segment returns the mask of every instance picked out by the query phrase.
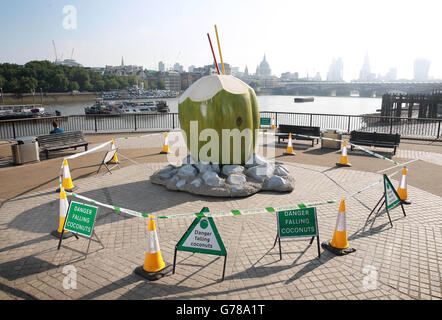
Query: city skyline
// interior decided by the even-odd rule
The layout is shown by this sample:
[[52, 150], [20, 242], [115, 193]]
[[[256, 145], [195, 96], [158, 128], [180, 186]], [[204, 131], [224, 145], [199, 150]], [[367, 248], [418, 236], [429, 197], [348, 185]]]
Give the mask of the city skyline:
[[[130, 1], [126, 4], [115, 1], [39, 1], [21, 1], [5, 4], [0, 19], [12, 29], [3, 38], [4, 47], [0, 53], [0, 62], [23, 64], [32, 60], [56, 60], [51, 40], [55, 41], [58, 58], [70, 58], [73, 50], [73, 59], [85, 66], [91, 67], [118, 66], [123, 56], [126, 65], [139, 65], [146, 69], [157, 70], [159, 61], [164, 61], [166, 71], [178, 63], [187, 71], [189, 66], [204, 66], [213, 62], [206, 36], [209, 32], [219, 61], [214, 28], [215, 23], [218, 27], [224, 61], [243, 72], [246, 66], [253, 74], [265, 54], [273, 75], [278, 76], [285, 72], [298, 73], [300, 78], [320, 74], [324, 81], [335, 58], [343, 59], [343, 81], [349, 81], [359, 79], [365, 56], [369, 56], [371, 73], [383, 76], [395, 70], [397, 79], [414, 79], [415, 60], [422, 59], [429, 61], [428, 77], [442, 80], [442, 46], [434, 40], [437, 23], [437, 10], [425, 10], [429, 6], [438, 4], [434, 1], [420, 1], [419, 6], [409, 1], [370, 2], [370, 6], [363, 2], [342, 1], [337, 4], [320, 1], [300, 2], [275, 1], [270, 5], [265, 2], [243, 1], [236, 3], [232, 1], [189, 1], [185, 3], [173, 0], [162, 3], [147, 1]], [[68, 29], [63, 25], [71, 12], [62, 10], [69, 5], [74, 6], [76, 19], [75, 28]], [[391, 15], [396, 12], [406, 21], [412, 19], [414, 24], [397, 24]], [[407, 46], [407, 39], [412, 39], [413, 46]], [[218, 6], [224, 10], [214, 10]]]

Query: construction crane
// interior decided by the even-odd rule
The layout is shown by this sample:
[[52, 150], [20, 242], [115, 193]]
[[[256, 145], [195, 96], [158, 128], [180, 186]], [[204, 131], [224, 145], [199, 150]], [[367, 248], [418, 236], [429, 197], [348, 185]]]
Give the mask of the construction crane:
[[56, 48], [54, 40], [52, 40], [54, 50], [55, 56], [55, 62], [57, 62], [58, 61]]
[[70, 59], [73, 60], [74, 47], [72, 50]]

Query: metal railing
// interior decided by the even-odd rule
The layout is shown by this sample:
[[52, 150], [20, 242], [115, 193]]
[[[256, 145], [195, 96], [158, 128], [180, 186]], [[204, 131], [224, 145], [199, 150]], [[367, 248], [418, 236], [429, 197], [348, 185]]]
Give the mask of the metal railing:
[[[0, 121], [0, 139], [9, 139], [28, 136], [36, 136], [46, 134], [52, 129], [51, 122], [56, 120], [65, 131], [75, 131], [80, 130], [86, 133], [106, 133], [172, 130], [180, 127], [178, 113], [150, 114], [134, 114], [120, 115], [79, 115], [11, 120]], [[298, 113], [264, 111], [259, 113], [261, 118], [275, 118], [276, 125], [285, 124], [312, 126], [317, 126], [323, 129], [336, 129], [347, 134], [353, 130], [384, 133], [399, 133], [402, 137], [413, 138], [439, 139], [441, 134], [441, 125], [442, 119], [428, 119], [406, 118], [386, 117], [367, 115], [349, 115]]]

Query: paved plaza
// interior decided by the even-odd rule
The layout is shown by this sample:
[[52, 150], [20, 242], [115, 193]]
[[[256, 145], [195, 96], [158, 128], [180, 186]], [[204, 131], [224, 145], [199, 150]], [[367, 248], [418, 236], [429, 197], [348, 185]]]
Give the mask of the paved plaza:
[[[0, 299], [46, 299], [50, 300], [81, 299], [184, 299], [273, 300], [314, 299], [322, 300], [345, 299], [422, 299], [426, 300], [441, 299], [442, 193], [440, 182], [442, 178], [442, 148], [440, 143], [423, 149], [419, 144], [401, 144], [394, 159], [400, 163], [409, 163], [408, 194], [412, 204], [405, 206], [406, 217], [399, 206], [389, 211], [394, 224], [391, 228], [385, 209], [366, 220], [383, 193], [383, 182], [364, 190], [367, 186], [382, 180], [382, 173], [393, 174], [391, 181], [395, 187], [399, 185], [401, 167], [358, 151], [348, 152], [353, 168], [339, 168], [334, 165], [339, 159], [339, 150], [322, 154], [318, 145], [312, 148], [309, 142], [294, 142], [295, 157], [281, 156], [286, 144], [266, 146], [270, 151], [273, 147], [275, 160], [283, 163], [295, 179], [295, 190], [290, 193], [261, 192], [246, 198], [215, 198], [198, 196], [176, 191], [169, 191], [164, 187], [150, 183], [149, 178], [153, 172], [167, 165], [167, 158], [159, 153], [163, 142], [162, 133], [115, 138], [121, 164], [110, 173], [104, 169], [96, 173], [104, 152], [97, 152], [72, 160], [70, 164], [76, 193], [103, 203], [165, 218], [155, 220], [162, 256], [167, 265], [173, 264], [175, 246], [191, 224], [195, 213], [207, 206], [211, 212], [272, 207], [276, 208], [317, 203], [320, 242], [330, 241], [333, 235], [341, 197], [346, 197], [347, 231], [349, 244], [356, 252], [343, 256], [336, 256], [322, 248], [319, 259], [316, 241], [309, 245], [310, 237], [281, 240], [282, 257], [280, 261], [278, 245], [273, 247], [277, 230], [275, 213], [213, 216], [227, 251], [225, 279], [221, 281], [224, 258], [213, 255], [178, 251], [176, 272], [155, 281], [149, 281], [135, 274], [134, 270], [144, 263], [147, 240], [147, 219], [133, 216], [100, 206], [94, 230], [104, 246], [92, 240], [87, 257], [88, 239], [72, 237], [63, 241], [61, 248], [57, 250], [58, 240], [49, 234], [58, 227], [59, 195], [55, 190], [63, 154], [21, 168], [32, 168], [28, 175], [19, 176], [15, 167], [0, 167], [1, 188], [22, 183], [30, 186], [23, 190], [11, 186], [13, 193], [3, 190], [0, 211]], [[88, 136], [92, 147], [110, 139], [112, 135]], [[76, 277], [76, 287], [66, 286], [66, 277], [74, 269]], [[40, 167], [46, 176], [35, 178]]]

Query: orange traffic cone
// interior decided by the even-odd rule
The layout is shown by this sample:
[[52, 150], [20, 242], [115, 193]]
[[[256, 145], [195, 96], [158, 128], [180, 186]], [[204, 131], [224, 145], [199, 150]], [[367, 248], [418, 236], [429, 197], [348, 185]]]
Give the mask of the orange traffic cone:
[[163, 154], [167, 154], [170, 153], [170, 149], [168, 141], [168, 136], [166, 131], [165, 134], [163, 150], [159, 153]]
[[[113, 164], [119, 164], [119, 162], [118, 157], [116, 151], [113, 157], [108, 163]], [[116, 149], [116, 147], [113, 139], [112, 138], [111, 145], [111, 151]]]
[[401, 200], [402, 204], [411, 204], [411, 201], [408, 200], [407, 187], [407, 180], [406, 176], [407, 174], [407, 170], [405, 166], [402, 171], [402, 175], [401, 179], [397, 192]]
[[272, 130], [276, 128], [275, 124], [275, 120], [273, 116], [272, 115], [271, 124], [271, 128]]
[[322, 247], [328, 250], [337, 255], [344, 255], [356, 251], [355, 249], [349, 247], [347, 236], [346, 225], [346, 214], [345, 201], [344, 197], [341, 201], [340, 205], [337, 219], [334, 234], [332, 240], [328, 243], [326, 242], [322, 243]]
[[297, 154], [293, 151], [292, 138], [291, 133], [289, 133], [289, 138], [287, 148], [285, 153], [282, 154], [284, 155], [295, 155]]
[[67, 159], [64, 159], [63, 167], [63, 171], [62, 186], [66, 191], [71, 192], [76, 188], [73, 183], [71, 177], [70, 173]]
[[66, 194], [63, 187], [61, 187], [60, 192], [59, 213], [59, 225], [58, 230], [54, 230], [51, 234], [57, 238], [60, 238], [62, 234], [63, 233], [63, 239], [70, 238], [73, 234], [66, 230], [63, 232], [62, 233], [66, 217], [69, 205]]
[[149, 280], [157, 280], [164, 276], [171, 271], [171, 266], [167, 266], [163, 260], [161, 253], [157, 234], [154, 221], [152, 215], [150, 215], [148, 225], [148, 243], [147, 250], [145, 254], [145, 260], [144, 265], [139, 267], [135, 269], [135, 273]]
[[342, 150], [339, 163], [336, 163], [336, 166], [343, 167], [351, 167], [351, 165], [348, 161], [347, 151], [346, 142], [344, 140]]

